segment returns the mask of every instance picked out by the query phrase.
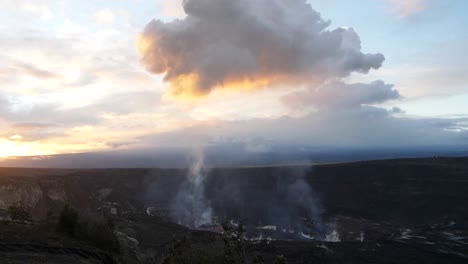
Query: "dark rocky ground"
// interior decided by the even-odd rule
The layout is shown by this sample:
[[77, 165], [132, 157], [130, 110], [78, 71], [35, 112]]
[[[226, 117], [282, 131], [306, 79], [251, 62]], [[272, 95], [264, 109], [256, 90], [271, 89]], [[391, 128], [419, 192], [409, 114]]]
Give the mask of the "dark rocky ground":
[[[252, 239], [262, 234], [262, 239], [245, 243], [246, 254], [249, 261], [255, 256], [261, 256], [266, 263], [274, 263], [275, 256], [282, 255], [291, 263], [468, 263], [468, 158], [427, 158], [360, 162], [317, 166], [229, 168], [209, 170], [206, 182], [206, 195], [218, 222], [229, 220], [244, 222]], [[174, 240], [189, 239], [192, 256], [211, 258], [212, 263], [219, 263], [223, 247], [222, 234], [193, 230], [171, 222], [171, 203], [186, 175], [186, 171], [178, 169], [145, 169], [69, 170], [25, 169], [2, 168], [0, 172], [0, 208], [5, 209], [10, 205], [20, 202], [31, 209], [34, 221], [27, 223], [12, 222], [5, 211], [0, 212], [0, 263], [161, 263], [173, 246]], [[115, 232], [121, 244], [120, 253], [108, 252], [86, 242], [59, 234], [55, 231], [54, 224], [61, 209], [67, 203], [73, 205], [84, 215], [110, 215], [115, 223]], [[319, 236], [312, 232], [301, 236], [297, 228], [314, 224], [310, 219], [300, 218], [307, 214], [292, 201], [284, 186], [293, 186], [298, 179], [306, 183], [312, 191], [308, 196], [314, 203], [329, 237]], [[316, 235], [316, 240], [307, 240], [306, 235]], [[259, 229], [263, 225], [271, 228]], [[215, 225], [212, 230], [220, 230]], [[285, 218], [280, 215], [291, 215]]]

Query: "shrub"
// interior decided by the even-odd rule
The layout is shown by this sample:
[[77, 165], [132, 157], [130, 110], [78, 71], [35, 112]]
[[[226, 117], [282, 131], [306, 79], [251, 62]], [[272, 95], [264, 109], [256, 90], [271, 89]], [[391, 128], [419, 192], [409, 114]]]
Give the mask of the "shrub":
[[88, 218], [79, 222], [77, 229], [77, 238], [86, 241], [94, 246], [95, 246], [106, 251], [118, 252], [120, 248], [118, 240], [114, 232], [114, 230], [107, 220], [98, 218]]
[[257, 255], [253, 258], [252, 263], [253, 264], [264, 264], [265, 262], [262, 256]]
[[246, 256], [245, 253], [244, 235], [245, 231], [242, 224], [239, 224], [236, 228], [232, 226], [228, 223], [222, 223], [223, 231], [224, 252], [223, 261], [224, 264], [228, 264], [245, 263]]
[[85, 217], [81, 216], [77, 210], [67, 205], [65, 205], [61, 212], [57, 228], [59, 232], [66, 234], [71, 237], [81, 240], [106, 251], [118, 252], [120, 248], [118, 240], [114, 232], [114, 224], [110, 219]]
[[277, 255], [274, 263], [277, 264], [287, 264], [287, 262], [286, 258], [282, 255], [278, 255], [278, 257]]
[[203, 251], [193, 248], [192, 242], [186, 237], [180, 240], [174, 239], [171, 243], [169, 249], [168, 255], [164, 259], [162, 263], [165, 264], [220, 264], [219, 257], [217, 252], [209, 251]]
[[8, 212], [12, 220], [23, 221], [30, 221], [32, 218], [29, 208], [18, 203], [19, 204], [11, 205], [8, 208]]
[[70, 235], [68, 236], [73, 237], [75, 236], [75, 232], [77, 227], [79, 218], [79, 214], [77, 210], [71, 207], [67, 204], [68, 205], [65, 205], [60, 214], [60, 216], [58, 226], [58, 231], [65, 234]]

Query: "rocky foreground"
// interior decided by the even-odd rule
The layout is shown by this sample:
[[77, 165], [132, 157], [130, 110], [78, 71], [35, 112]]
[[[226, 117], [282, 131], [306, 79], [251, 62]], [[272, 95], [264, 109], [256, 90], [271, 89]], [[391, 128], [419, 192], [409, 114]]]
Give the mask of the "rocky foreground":
[[[242, 255], [247, 263], [273, 263], [285, 260], [289, 263], [468, 263], [468, 158], [431, 158], [419, 159], [374, 161], [318, 166], [230, 168], [207, 170], [205, 194], [213, 211], [213, 225], [227, 221], [244, 223], [250, 239], [242, 242]], [[208, 231], [178, 225], [173, 213], [173, 199], [186, 178], [187, 170], [154, 169], [64, 170], [2, 168], [0, 172], [0, 263], [164, 263], [235, 263], [226, 258], [226, 236], [219, 233], [220, 228]], [[82, 219], [107, 219], [118, 242], [119, 250], [106, 248], [92, 240], [57, 232], [57, 225], [61, 211], [66, 203], [78, 210]], [[316, 207], [314, 219], [297, 220], [297, 216], [308, 213], [294, 208], [295, 204], [283, 203], [289, 199], [280, 195], [293, 177], [302, 179], [309, 186]], [[21, 206], [31, 212], [28, 220], [13, 218], [9, 209], [12, 205]], [[315, 230], [303, 231], [308, 224], [315, 227], [318, 221], [323, 222], [323, 235]], [[174, 258], [175, 251], [181, 258]], [[291, 217], [280, 217], [286, 214]]]

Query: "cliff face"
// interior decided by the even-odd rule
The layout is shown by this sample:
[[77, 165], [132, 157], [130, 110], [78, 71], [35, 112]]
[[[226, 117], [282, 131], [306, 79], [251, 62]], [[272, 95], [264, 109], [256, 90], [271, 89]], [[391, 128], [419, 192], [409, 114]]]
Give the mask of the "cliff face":
[[[368, 218], [377, 221], [392, 221], [413, 224], [427, 224], [447, 218], [454, 217], [466, 222], [468, 218], [465, 202], [468, 198], [468, 158], [456, 159], [423, 159], [379, 161], [317, 166], [214, 169], [209, 170], [205, 182], [205, 193], [216, 215], [229, 217], [260, 218], [262, 213], [266, 213], [270, 203], [283, 191], [285, 185], [291, 184], [291, 179], [303, 179], [324, 211], [324, 216], [345, 215]], [[34, 216], [43, 217], [50, 211], [55, 211], [62, 207], [64, 203], [70, 203], [82, 210], [92, 212], [106, 204], [111, 203], [118, 205], [120, 211], [137, 211], [145, 213], [149, 211], [169, 213], [171, 204], [185, 178], [187, 171], [178, 169], [170, 170], [166, 169], [58, 170], [11, 169], [2, 168], [0, 172], [0, 209], [6, 209], [10, 204], [21, 203], [31, 208]]]
[[[119, 182], [119, 185], [124, 186], [129, 183], [124, 181], [118, 181], [121, 175], [114, 173], [115, 179], [108, 179], [108, 173], [104, 171], [99, 172], [91, 171], [24, 169], [0, 168], [0, 209], [6, 210], [10, 205], [19, 204], [29, 208], [33, 216], [36, 220], [44, 219], [49, 213], [56, 213], [67, 203], [71, 204], [86, 212], [96, 211], [113, 193], [112, 182]], [[127, 198], [129, 194], [120, 194], [123, 199]], [[105, 179], [99, 177], [100, 173], [104, 175]]]
[[9, 205], [17, 203], [21, 203], [31, 208], [36, 206], [42, 198], [43, 194], [42, 190], [39, 185], [20, 186], [11, 184], [8, 184], [0, 186], [0, 209], [6, 209]]
[[37, 220], [45, 217], [49, 211], [57, 210], [62, 207], [65, 202], [69, 200], [68, 193], [63, 181], [59, 179], [63, 175], [64, 171], [50, 171], [46, 174], [40, 173], [40, 170], [36, 171], [32, 170], [0, 169], [0, 209], [6, 210], [11, 205], [20, 204], [30, 209], [32, 214]]
[[33, 208], [38, 206], [41, 202], [49, 200], [53, 202], [61, 202], [63, 203], [68, 200], [68, 198], [63, 186], [47, 186], [33, 183], [31, 184], [6, 184], [0, 186], [0, 209], [6, 209], [10, 205], [20, 203], [28, 207]]
[[[428, 159], [374, 161], [317, 166], [230, 168], [208, 170], [205, 181], [205, 195], [217, 221], [231, 220], [235, 223], [241, 219], [251, 229], [249, 235], [263, 237], [295, 238], [302, 235], [302, 241], [292, 242], [272, 241], [276, 251], [282, 251], [294, 263], [307, 263], [303, 252], [316, 252], [307, 257], [321, 263], [341, 263], [348, 257], [342, 252], [353, 252], [370, 263], [392, 263], [383, 259], [398, 257], [386, 252], [400, 251], [421, 261], [450, 259], [451, 263], [463, 263], [468, 257], [465, 246], [468, 242], [468, 211], [465, 204], [468, 199], [468, 158], [442, 159]], [[20, 203], [30, 208], [35, 220], [45, 220], [50, 214], [57, 215], [66, 202], [79, 209], [83, 214], [104, 212], [115, 217], [118, 237], [127, 248], [124, 254], [143, 263], [154, 263], [149, 260], [160, 259], [166, 247], [174, 237], [183, 237], [190, 233], [193, 240], [199, 238], [203, 241], [216, 241], [215, 235], [205, 236], [172, 223], [174, 199], [186, 179], [187, 170], [175, 169], [44, 170], [38, 169], [12, 169], [0, 168], [0, 209], [6, 209], [9, 205]], [[332, 226], [320, 242], [309, 241], [310, 234], [299, 232], [290, 224], [309, 212], [295, 208], [299, 205], [307, 207], [313, 203], [317, 208], [311, 213], [319, 214], [321, 218], [306, 219], [308, 224], [315, 225], [321, 220], [326, 227]], [[269, 246], [261, 244], [259, 239], [249, 246], [254, 252], [260, 252]]]

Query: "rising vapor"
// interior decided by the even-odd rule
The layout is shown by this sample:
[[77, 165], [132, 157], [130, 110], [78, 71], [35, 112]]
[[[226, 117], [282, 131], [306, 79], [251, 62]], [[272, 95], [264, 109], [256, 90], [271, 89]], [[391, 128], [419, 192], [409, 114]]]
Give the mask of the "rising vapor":
[[212, 224], [212, 209], [205, 195], [205, 189], [206, 171], [204, 167], [204, 157], [203, 152], [199, 151], [193, 154], [193, 161], [186, 176], [186, 179], [180, 187], [171, 205], [171, 212], [173, 220], [183, 225], [191, 227], [200, 227], [204, 225]]
[[297, 84], [320, 84], [326, 81], [344, 77], [353, 72], [367, 73], [371, 69], [379, 69], [384, 61], [383, 54], [366, 54], [362, 52], [360, 38], [352, 28], [339, 28], [329, 31], [330, 22], [325, 20], [304, 0], [186, 0], [182, 3], [187, 16], [183, 19], [166, 23], [156, 19], [149, 23], [137, 40], [137, 48], [147, 69], [156, 74], [164, 74], [164, 80], [172, 85], [168, 94], [174, 97], [193, 97], [204, 96], [219, 88], [249, 89]]

